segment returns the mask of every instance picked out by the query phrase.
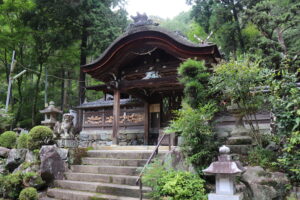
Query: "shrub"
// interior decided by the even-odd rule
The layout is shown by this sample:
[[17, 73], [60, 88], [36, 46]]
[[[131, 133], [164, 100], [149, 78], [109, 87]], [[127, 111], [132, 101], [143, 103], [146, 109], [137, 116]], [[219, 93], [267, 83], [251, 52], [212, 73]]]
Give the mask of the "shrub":
[[32, 187], [28, 187], [28, 188], [23, 189], [20, 194], [19, 196], [19, 200], [38, 200], [38, 194], [36, 189]]
[[278, 160], [278, 163], [281, 168], [285, 169], [291, 180], [295, 185], [300, 185], [300, 136], [300, 131], [295, 131], [297, 132], [292, 132], [291, 136], [287, 139], [287, 143], [285, 144], [285, 148], [283, 149], [283, 153]]
[[28, 148], [31, 150], [38, 149], [43, 145], [51, 144], [53, 141], [52, 142], [53, 137], [53, 133], [51, 129], [49, 127], [43, 126], [36, 126], [30, 130], [28, 138]]
[[249, 151], [248, 159], [248, 163], [252, 166], [260, 166], [266, 169], [274, 169], [274, 165], [273, 164], [276, 160], [276, 155], [273, 151], [265, 149], [261, 147], [256, 147]]
[[143, 180], [146, 185], [150, 186], [154, 190], [149, 194], [154, 199], [158, 199], [167, 198], [171, 200], [187, 200], [185, 199], [194, 200], [206, 200], [207, 198], [204, 187], [204, 180], [196, 175], [189, 172], [170, 170], [168, 172], [160, 162], [157, 161], [152, 164], [148, 166], [143, 177]]
[[210, 75], [208, 72], [204, 62], [202, 61], [198, 61], [190, 59], [188, 59], [188, 60], [182, 63], [178, 69], [178, 73], [180, 76], [180, 82], [185, 86], [184, 88], [185, 100], [191, 107], [196, 108], [199, 104], [204, 103], [206, 103], [206, 99], [209, 95], [208, 84], [209, 77]]
[[4, 129], [5, 131], [8, 126], [9, 128], [9, 126], [12, 122], [12, 120], [13, 118], [11, 113], [6, 113], [4, 109], [3, 109], [4, 107], [1, 103], [0, 106], [0, 132], [4, 131]]
[[17, 134], [15, 132], [11, 131], [7, 131], [3, 133], [0, 136], [0, 146], [2, 146], [8, 148], [14, 148], [16, 144], [17, 136]]
[[253, 124], [253, 119], [256, 119], [256, 113], [261, 109], [265, 102], [265, 95], [262, 89], [258, 88], [263, 88], [266, 77], [270, 72], [259, 67], [259, 61], [254, 61], [256, 62], [251, 61], [249, 57], [243, 58], [244, 57], [236, 59], [238, 60], [232, 59], [227, 62], [223, 62], [216, 66], [214, 74], [210, 80], [210, 84], [214, 86], [213, 89], [216, 93], [220, 93], [223, 100], [232, 104], [232, 106], [236, 106], [239, 111], [244, 115], [244, 120], [246, 120], [249, 125], [251, 129], [253, 138], [257, 144], [262, 145], [260, 136], [258, 123]]
[[5, 198], [13, 199], [17, 199], [19, 195], [19, 194], [23, 187], [22, 182], [22, 174], [20, 173], [13, 173], [6, 176], [1, 176], [0, 179], [0, 195], [2, 192], [2, 196]]
[[28, 186], [33, 187], [37, 189], [40, 189], [45, 186], [45, 182], [42, 180], [41, 175], [35, 172], [28, 172], [23, 174], [23, 184], [28, 187]]
[[186, 155], [188, 159], [194, 166], [199, 171], [206, 167], [210, 164], [212, 160], [217, 154], [218, 142], [213, 133], [212, 128], [209, 122], [213, 117], [215, 112], [217, 111], [215, 104], [208, 104], [196, 109], [191, 108], [188, 104], [183, 104], [183, 109], [176, 111], [177, 117], [171, 122], [167, 132], [175, 132], [179, 133], [183, 137], [182, 152]]
[[[275, 121], [274, 132], [278, 138], [278, 144], [280, 147], [279, 151], [281, 154], [279, 155], [278, 164], [279, 167], [285, 170], [293, 184], [300, 186], [300, 172], [299, 168], [300, 164], [300, 101], [300, 90], [297, 86], [298, 79], [297, 74], [291, 73], [290, 74], [287, 70], [283, 70], [275, 74], [271, 77], [270, 86], [271, 95], [270, 96], [270, 101], [272, 105], [272, 111], [275, 117]], [[276, 78], [280, 75], [280, 79]]]
[[17, 148], [19, 149], [24, 148], [28, 148], [28, 134], [24, 133], [20, 133], [22, 134], [18, 137], [17, 142]]

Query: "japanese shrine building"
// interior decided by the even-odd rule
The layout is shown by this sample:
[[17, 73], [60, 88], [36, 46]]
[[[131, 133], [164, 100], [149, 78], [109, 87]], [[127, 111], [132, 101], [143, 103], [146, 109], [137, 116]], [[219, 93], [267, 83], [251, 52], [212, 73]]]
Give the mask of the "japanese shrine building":
[[221, 57], [216, 45], [212, 44], [195, 44], [190, 42], [181, 34], [164, 29], [155, 24], [145, 16], [143, 15], [134, 19], [135, 23], [130, 25], [126, 33], [115, 40], [104, 52], [99, 58], [92, 63], [82, 66], [82, 71], [103, 83], [95, 86], [89, 86], [85, 89], [92, 90], [102, 91], [106, 94], [103, 99], [93, 102], [82, 103], [78, 108], [83, 110], [82, 130], [80, 134], [80, 139], [88, 145], [92, 142], [98, 145], [104, 145], [117, 144], [124, 145], [155, 144], [159, 135], [168, 124], [172, 116], [172, 110], [180, 109], [183, 92], [183, 86], [179, 83], [178, 78], [177, 69], [182, 62], [189, 58], [200, 60], [205, 60], [208, 66], [218, 61]]

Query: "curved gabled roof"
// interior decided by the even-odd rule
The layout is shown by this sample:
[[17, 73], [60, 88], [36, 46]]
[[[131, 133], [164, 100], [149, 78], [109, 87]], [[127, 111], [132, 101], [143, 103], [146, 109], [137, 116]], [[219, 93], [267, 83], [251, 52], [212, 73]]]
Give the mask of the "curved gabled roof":
[[219, 52], [217, 46], [213, 44], [200, 44], [202, 45], [195, 44], [189, 41], [184, 37], [174, 32], [172, 32], [160, 27], [151, 25], [145, 26], [139, 26], [131, 29], [118, 38], [105, 50], [101, 56], [92, 63], [81, 66], [83, 71], [89, 74], [93, 77], [101, 80], [101, 77], [106, 73], [113, 73], [117, 72], [120, 66], [124, 66], [124, 64], [132, 59], [138, 55], [132, 53], [132, 50], [137, 49], [144, 46], [156, 47], [162, 49], [168, 53], [179, 59], [184, 60], [188, 58], [209, 59], [213, 59], [221, 57]]

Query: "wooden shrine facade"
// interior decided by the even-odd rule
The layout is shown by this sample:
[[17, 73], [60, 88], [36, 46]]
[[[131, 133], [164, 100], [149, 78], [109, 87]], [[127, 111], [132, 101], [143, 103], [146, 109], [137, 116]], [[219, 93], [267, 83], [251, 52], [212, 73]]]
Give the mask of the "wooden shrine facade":
[[112, 129], [112, 135], [113, 143], [118, 143], [124, 132], [142, 132], [144, 144], [154, 143], [163, 128], [167, 126], [172, 116], [172, 111], [180, 108], [183, 91], [183, 87], [178, 80], [177, 69], [182, 62], [189, 58], [200, 60], [205, 60], [208, 66], [217, 62], [220, 56], [217, 46], [212, 44], [202, 44], [200, 45], [189, 42], [184, 36], [175, 32], [168, 31], [154, 24], [143, 15], [141, 19], [135, 18], [135, 21], [124, 35], [115, 40], [95, 62], [82, 66], [83, 71], [103, 83], [95, 86], [87, 86], [86, 89], [91, 90], [103, 91], [106, 95], [111, 95], [110, 99], [106, 97], [89, 105], [88, 103], [84, 104], [78, 108], [84, 109], [83, 130], [103, 130]]

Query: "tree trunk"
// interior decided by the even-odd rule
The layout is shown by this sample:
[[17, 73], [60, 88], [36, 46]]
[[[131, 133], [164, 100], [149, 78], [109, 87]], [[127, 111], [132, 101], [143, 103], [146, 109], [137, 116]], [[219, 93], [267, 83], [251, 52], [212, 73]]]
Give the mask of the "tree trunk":
[[19, 103], [17, 112], [15, 118], [13, 125], [13, 127], [16, 127], [17, 126], [20, 119], [21, 114], [23, 106], [23, 102], [22, 87], [22, 80], [23, 80], [21, 76], [18, 80], [17, 78], [18, 93], [19, 97]]
[[65, 96], [64, 98], [65, 93], [64, 88], [65, 90], [64, 86], [65, 76], [65, 70], [63, 66], [61, 66], [61, 79], [62, 77], [61, 84], [61, 110], [64, 111], [64, 102]]
[[233, 16], [236, 23], [237, 28], [238, 38], [242, 52], [244, 53], [245, 52], [245, 48], [244, 41], [242, 36], [241, 29], [238, 17], [238, 13], [235, 6], [234, 1], [235, 0], [231, 0], [232, 10]]
[[37, 75], [37, 80], [35, 85], [33, 101], [32, 110], [32, 126], [35, 126], [36, 124], [36, 117], [37, 109], [37, 105], [39, 90], [39, 86], [42, 73], [43, 65], [43, 63], [40, 63], [39, 66], [39, 73]]
[[[85, 26], [83, 26], [82, 34], [81, 38], [80, 55], [80, 66], [85, 65], [87, 60], [87, 47], [88, 33]], [[86, 77], [84, 72], [83, 72], [80, 67], [79, 84], [79, 104], [81, 104], [84, 102], [85, 98], [85, 79]]]
[[282, 28], [277, 27], [279, 28], [276, 28], [278, 41], [284, 51], [284, 54], [287, 55], [287, 48], [283, 37], [283, 33], [281, 29]]
[[[87, 27], [83, 25], [82, 30], [81, 42], [80, 51], [80, 66], [86, 64], [87, 58], [87, 44], [88, 36]], [[80, 104], [84, 103], [85, 97], [85, 81], [86, 77], [84, 72], [83, 72], [80, 67], [79, 84], [79, 104]], [[80, 131], [81, 131], [82, 127], [83, 114], [82, 110], [79, 109], [78, 111], [77, 126], [77, 130]]]

